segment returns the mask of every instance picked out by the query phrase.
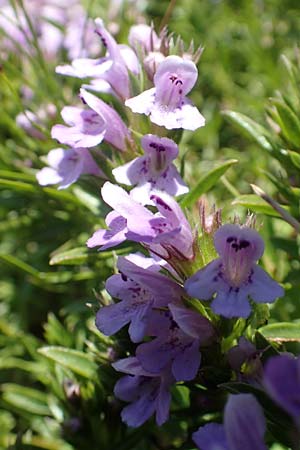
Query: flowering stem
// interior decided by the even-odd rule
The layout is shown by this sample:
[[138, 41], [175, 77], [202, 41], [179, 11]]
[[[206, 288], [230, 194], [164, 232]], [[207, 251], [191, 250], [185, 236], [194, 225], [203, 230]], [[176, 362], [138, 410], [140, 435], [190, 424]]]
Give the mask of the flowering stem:
[[300, 223], [284, 209], [273, 199], [265, 193], [262, 189], [257, 186], [253, 184], [251, 184], [251, 186], [254, 192], [273, 207], [287, 223], [288, 223], [295, 229], [297, 233], [300, 233]]

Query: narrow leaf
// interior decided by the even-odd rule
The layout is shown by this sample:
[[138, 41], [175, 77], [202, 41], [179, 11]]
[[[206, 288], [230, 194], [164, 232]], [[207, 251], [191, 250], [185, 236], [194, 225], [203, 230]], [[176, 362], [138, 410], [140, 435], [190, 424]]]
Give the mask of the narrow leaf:
[[225, 118], [229, 120], [229, 122], [235, 125], [247, 136], [252, 138], [259, 146], [265, 150], [269, 151], [273, 150], [271, 145], [267, 139], [269, 133], [262, 126], [258, 124], [254, 121], [243, 114], [232, 111], [224, 111], [223, 114]]
[[264, 337], [271, 341], [279, 342], [292, 341], [300, 342], [300, 323], [280, 322], [282, 323], [272, 323], [260, 328], [259, 331]]
[[38, 348], [38, 352], [53, 361], [71, 370], [75, 373], [89, 379], [94, 377], [96, 373], [97, 367], [96, 363], [85, 353], [80, 351], [63, 347], [55, 346]]
[[182, 207], [187, 207], [194, 203], [203, 194], [209, 191], [216, 183], [220, 178], [232, 165], [237, 163], [239, 161], [232, 159], [227, 161], [220, 164], [220, 163], [215, 164], [213, 169], [202, 175], [202, 176], [196, 186], [182, 199], [180, 203]]

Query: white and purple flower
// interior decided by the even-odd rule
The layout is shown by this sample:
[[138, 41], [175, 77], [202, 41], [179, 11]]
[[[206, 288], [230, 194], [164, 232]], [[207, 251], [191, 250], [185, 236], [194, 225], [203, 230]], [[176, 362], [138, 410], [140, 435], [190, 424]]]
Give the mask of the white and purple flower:
[[99, 168], [88, 150], [84, 148], [68, 149], [57, 148], [50, 151], [47, 156], [47, 160], [49, 167], [45, 167], [36, 173], [36, 177], [40, 185], [44, 186], [54, 184], [59, 184], [59, 189], [65, 189], [75, 182], [83, 174], [88, 174], [105, 177], [103, 173]]
[[152, 312], [152, 308], [165, 307], [171, 302], [180, 302], [184, 292], [181, 286], [171, 279], [159, 273], [160, 267], [152, 258], [147, 258], [135, 255], [130, 255], [127, 257], [119, 257], [117, 265], [120, 273], [111, 276], [106, 283], [106, 288], [112, 297], [120, 299], [122, 301], [100, 308], [97, 314], [96, 321], [96, 325], [99, 330], [106, 335], [111, 335], [117, 332], [125, 325], [130, 323], [129, 330], [130, 339], [134, 342], [140, 342], [144, 337], [147, 331], [147, 326]]
[[156, 423], [160, 426], [168, 420], [171, 400], [170, 388], [175, 382], [174, 378], [168, 369], [160, 374], [154, 375], [143, 369], [139, 361], [136, 357], [130, 357], [118, 361], [112, 364], [115, 370], [129, 374], [121, 379], [115, 384], [114, 393], [118, 399], [131, 403], [123, 409], [121, 415], [123, 422], [132, 427], [139, 427], [156, 412]]
[[105, 57], [97, 59], [81, 58], [73, 60], [71, 65], [57, 66], [56, 72], [63, 75], [72, 76], [80, 78], [93, 78], [97, 80], [101, 80], [101, 83], [94, 84], [94, 88], [106, 92], [110, 90], [123, 100], [129, 97], [130, 93], [130, 87], [128, 69], [137, 74], [139, 70], [139, 66], [137, 58], [134, 51], [127, 46], [118, 44], [112, 36], [106, 29], [102, 20], [98, 17], [95, 21], [96, 27], [96, 32], [99, 36], [104, 47], [107, 51]]
[[164, 191], [173, 196], [180, 195], [188, 192], [188, 188], [182, 179], [175, 166], [172, 162], [178, 155], [178, 147], [175, 142], [170, 139], [163, 137], [163, 138], [150, 134], [143, 136], [141, 143], [145, 152], [144, 156], [138, 157], [126, 164], [116, 168], [112, 171], [115, 178], [119, 183], [136, 186], [130, 193], [131, 197], [143, 204], [151, 204], [150, 197], [154, 190]]
[[154, 87], [141, 93], [140, 95], [126, 100], [125, 104], [135, 113], [150, 115], [150, 120], [157, 125], [170, 129], [182, 128], [190, 130], [194, 130], [205, 125], [205, 120], [196, 107], [186, 97], [195, 84], [198, 76], [198, 72], [196, 66], [192, 61], [184, 59], [178, 56], [173, 55], [168, 57], [160, 63], [154, 77]]
[[84, 109], [77, 107], [67, 106], [62, 109], [61, 114], [63, 119], [67, 125], [58, 124], [53, 126], [51, 132], [51, 137], [62, 143], [70, 146], [74, 148], [86, 147], [87, 148], [93, 147], [105, 140], [119, 150], [125, 151], [130, 138], [130, 134], [128, 129], [116, 111], [99, 98], [81, 88], [80, 96], [84, 103], [88, 105], [90, 109]]
[[97, 230], [87, 242], [88, 247], [102, 246], [102, 250], [115, 246], [127, 239], [144, 244], [154, 253], [164, 259], [169, 260], [173, 257], [183, 260], [193, 259], [194, 254], [193, 246], [194, 238], [190, 226], [181, 209], [174, 199], [166, 193], [160, 192], [151, 195], [151, 199], [157, 208], [159, 213], [154, 214], [148, 209], [132, 199], [130, 195], [124, 190], [118, 186], [106, 182], [103, 186], [101, 191], [103, 200], [114, 209], [106, 218], [106, 222], [109, 227], [108, 230], [101, 229]]
[[228, 318], [237, 317], [242, 317], [246, 318], [250, 315], [251, 309], [249, 302], [249, 298], [258, 303], [274, 302], [276, 298], [283, 296], [284, 292], [283, 288], [275, 281], [260, 267], [256, 263], [263, 253], [264, 249], [264, 244], [262, 238], [254, 229], [233, 224], [228, 224], [220, 227], [216, 232], [214, 236], [214, 241], [215, 247], [220, 257], [201, 269], [185, 282], [185, 287], [188, 294], [202, 300], [210, 300], [215, 293], [216, 295], [211, 304], [212, 310], [216, 313]]
[[174, 377], [178, 381], [184, 381], [193, 380], [197, 374], [201, 360], [200, 345], [205, 345], [212, 342], [214, 335], [214, 330], [209, 320], [202, 316], [198, 313], [179, 304], [168, 304], [169, 311], [158, 311], [154, 312], [151, 318], [151, 322], [148, 327], [148, 335], [155, 336], [152, 341], [140, 344], [136, 351], [136, 355], [144, 369], [150, 373], [156, 375], [163, 372], [169, 367]]

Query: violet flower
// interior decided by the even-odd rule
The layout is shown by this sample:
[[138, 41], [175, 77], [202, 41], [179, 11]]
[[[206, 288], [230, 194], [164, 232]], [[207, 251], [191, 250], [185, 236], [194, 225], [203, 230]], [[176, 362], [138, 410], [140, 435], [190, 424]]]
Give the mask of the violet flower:
[[115, 178], [119, 183], [130, 185], [137, 185], [130, 193], [131, 197], [143, 204], [150, 204], [150, 196], [154, 189], [164, 191], [173, 196], [180, 195], [188, 192], [188, 188], [182, 179], [175, 166], [172, 162], [178, 155], [178, 147], [175, 142], [167, 138], [161, 138], [154, 135], [148, 134], [142, 137], [141, 143], [145, 152], [145, 156], [138, 157], [126, 164], [116, 168], [112, 171]]
[[137, 54], [142, 51], [146, 54], [150, 52], [155, 50], [159, 50], [161, 42], [161, 39], [157, 35], [152, 26], [144, 24], [137, 24], [139, 25], [134, 25], [130, 28], [128, 37], [128, 41], [131, 47], [135, 50]]
[[152, 328], [151, 325], [148, 330], [148, 334], [157, 337], [151, 341], [139, 345], [136, 351], [136, 355], [142, 366], [145, 370], [153, 374], [158, 374], [165, 370], [167, 367], [171, 367], [172, 373], [177, 381], [185, 381], [194, 379], [200, 366], [201, 356], [199, 349], [200, 344], [206, 344], [211, 341], [214, 335], [214, 331], [211, 323], [197, 312], [175, 304], [168, 304], [170, 312], [157, 312], [157, 317], [153, 316]]
[[129, 194], [121, 188], [106, 181], [101, 191], [103, 200], [115, 210], [106, 217], [106, 222], [109, 227], [109, 230], [98, 229], [87, 242], [88, 247], [102, 246], [102, 250], [116, 245], [127, 239], [145, 244], [153, 253], [158, 254], [161, 258], [170, 260], [174, 256], [179, 259], [191, 259], [193, 256], [193, 237], [191, 229], [182, 211], [173, 198], [164, 193], [160, 192], [151, 196], [151, 199], [158, 209], [158, 213], [154, 215], [150, 210], [133, 200]]
[[130, 132], [128, 128], [119, 115], [115, 110], [106, 103], [99, 98], [83, 89], [80, 89], [80, 97], [82, 101], [86, 104], [96, 113], [100, 116], [102, 116], [106, 123], [105, 131], [104, 140], [119, 150], [124, 151], [126, 150], [131, 140]]
[[283, 296], [284, 292], [281, 286], [275, 281], [260, 267], [256, 263], [263, 253], [264, 245], [262, 238], [254, 229], [232, 224], [228, 224], [220, 227], [216, 232], [214, 236], [214, 241], [215, 247], [220, 257], [201, 269], [185, 282], [185, 287], [188, 294], [202, 300], [210, 300], [215, 293], [217, 293], [211, 304], [212, 310], [216, 313], [228, 318], [237, 317], [242, 317], [246, 318], [250, 315], [251, 309], [248, 298], [258, 303], [274, 302], [276, 298]]
[[296, 358], [290, 355], [281, 355], [270, 358], [266, 363], [263, 383], [271, 397], [286, 411], [293, 417], [297, 425], [300, 427], [300, 357]]
[[139, 69], [137, 58], [133, 50], [126, 46], [119, 46], [113, 37], [106, 29], [101, 18], [95, 19], [96, 28], [95, 32], [99, 35], [103, 45], [106, 48], [107, 52], [105, 57], [98, 59], [81, 58], [73, 60], [72, 65], [57, 66], [56, 72], [63, 75], [72, 76], [80, 78], [84, 78], [89, 77], [102, 80], [111, 87], [118, 97], [123, 100], [129, 97], [129, 81], [128, 68], [136, 73]]
[[91, 110], [83, 110], [82, 108], [67, 106], [62, 109], [61, 115], [67, 126], [59, 124], [53, 126], [51, 132], [51, 137], [63, 144], [69, 145], [74, 148], [87, 147], [85, 148], [93, 147], [100, 143], [104, 138], [106, 127], [106, 123], [103, 117]]
[[65, 189], [77, 180], [81, 174], [88, 174], [106, 177], [99, 168], [87, 149], [83, 148], [71, 149], [66, 149], [58, 148], [50, 151], [47, 156], [47, 161], [50, 167], [46, 167], [37, 172], [36, 177], [40, 185], [44, 186], [54, 184], [59, 184], [58, 189]]
[[266, 429], [266, 423], [262, 409], [255, 397], [250, 394], [240, 394], [236, 395], [230, 395], [226, 405], [224, 413], [224, 425], [216, 423], [210, 423], [200, 428], [197, 432], [193, 433], [193, 439], [200, 450], [267, 450], [264, 440], [264, 436]]
[[56, 139], [61, 143], [68, 145], [75, 148], [84, 147], [93, 147], [105, 140], [119, 150], [125, 151], [130, 138], [130, 134], [128, 129], [116, 111], [100, 99], [81, 88], [80, 93], [81, 98], [91, 109], [86, 110], [76, 107], [64, 107], [61, 113], [63, 119], [68, 126], [59, 124], [53, 126], [51, 133], [52, 138]]
[[167, 370], [155, 376], [142, 368], [137, 358], [132, 357], [117, 361], [111, 365], [117, 370], [129, 374], [118, 381], [115, 386], [114, 393], [117, 398], [132, 403], [123, 409], [121, 415], [122, 419], [128, 426], [135, 427], [139, 427], [155, 413], [157, 426], [160, 426], [168, 420], [171, 399], [170, 388], [175, 381], [170, 372]]
[[98, 311], [96, 319], [96, 325], [99, 330], [106, 335], [111, 335], [117, 332], [125, 325], [130, 323], [129, 330], [130, 337], [133, 342], [140, 342], [146, 334], [149, 317], [153, 308], [166, 307], [169, 302], [180, 302], [184, 290], [175, 282], [171, 279], [159, 273], [160, 266], [157, 265], [152, 258], [139, 257], [136, 265], [132, 260], [132, 256], [135, 256], [134, 260], [136, 261], [136, 255], [131, 255], [127, 257], [119, 257], [117, 265], [120, 273], [112, 276], [106, 281], [106, 289], [112, 296], [121, 300], [120, 302], [103, 307]]
[[194, 130], [205, 125], [205, 120], [198, 110], [186, 97], [196, 82], [198, 76], [198, 72], [196, 66], [192, 61], [183, 59], [178, 56], [173, 55], [168, 57], [160, 63], [154, 77], [154, 88], [147, 90], [135, 97], [126, 100], [125, 104], [135, 113], [150, 115], [150, 120], [154, 123], [167, 129], [182, 128], [190, 130]]

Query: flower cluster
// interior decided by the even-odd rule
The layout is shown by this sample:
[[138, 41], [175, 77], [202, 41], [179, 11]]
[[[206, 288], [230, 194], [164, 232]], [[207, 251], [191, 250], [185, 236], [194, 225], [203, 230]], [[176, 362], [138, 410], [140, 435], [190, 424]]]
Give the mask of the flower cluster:
[[[130, 426], [138, 427], [155, 414], [157, 424], [161, 425], [168, 419], [171, 400], [171, 389], [177, 382], [200, 381], [205, 385], [205, 366], [208, 355], [217, 348], [228, 370], [237, 374], [246, 359], [257, 351], [255, 346], [242, 337], [236, 347], [236, 337], [221, 336], [225, 324], [240, 321], [244, 327], [241, 334], [251, 325], [251, 316], [260, 303], [272, 303], [285, 292], [257, 263], [264, 253], [264, 242], [253, 226], [234, 223], [221, 225], [218, 213], [212, 216], [212, 227], [192, 227], [175, 196], [185, 195], [189, 190], [173, 161], [179, 156], [179, 147], [173, 138], [177, 129], [195, 130], [205, 125], [205, 119], [187, 96], [196, 83], [198, 75], [196, 64], [200, 52], [176, 54], [165, 31], [159, 37], [151, 26], [142, 25], [131, 27], [128, 38], [129, 45], [118, 44], [99, 18], [95, 20], [95, 30], [105, 52], [96, 59], [78, 57], [69, 64], [57, 66], [57, 74], [84, 79], [77, 106], [65, 106], [60, 113], [65, 124], [54, 124], [51, 135], [62, 147], [51, 150], [47, 159], [49, 166], [36, 173], [40, 185], [58, 184], [61, 189], [68, 187], [84, 174], [102, 178], [101, 198], [112, 208], [105, 220], [107, 228], [98, 228], [87, 241], [88, 248], [109, 249], [127, 241], [135, 242], [143, 252], [119, 257], [117, 261], [118, 272], [107, 279], [105, 287], [111, 298], [111, 303], [98, 309], [95, 326], [105, 335], [113, 336], [127, 325], [130, 339], [134, 346], [134, 354], [125, 351], [122, 358], [112, 364], [115, 370], [125, 375], [117, 381], [114, 391], [116, 397], [128, 403], [122, 411], [122, 420]], [[225, 407], [224, 425], [210, 423], [194, 434], [194, 440], [201, 449], [265, 449], [264, 438], [266, 426], [262, 410], [256, 399], [248, 393], [230, 397]], [[270, 376], [267, 367], [265, 385], [275, 401], [282, 401], [289, 414], [299, 414], [296, 402], [290, 401], [278, 386], [283, 373], [278, 371], [278, 378]], [[112, 95], [110, 105], [99, 97], [103, 93]], [[128, 190], [111, 182], [113, 177]], [[107, 163], [101, 167], [96, 162], [102, 159]], [[204, 241], [211, 243], [203, 252]], [[142, 136], [139, 130], [148, 130]], [[136, 91], [140, 83], [142, 92]], [[291, 387], [297, 382], [294, 376]]]

